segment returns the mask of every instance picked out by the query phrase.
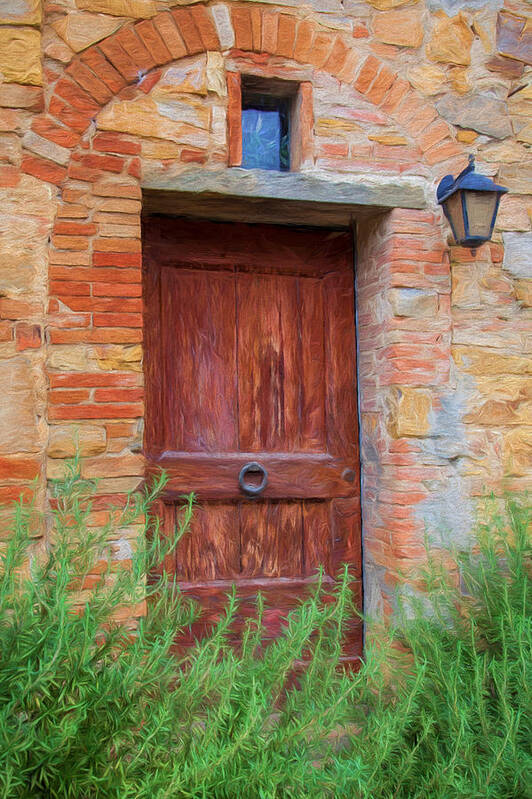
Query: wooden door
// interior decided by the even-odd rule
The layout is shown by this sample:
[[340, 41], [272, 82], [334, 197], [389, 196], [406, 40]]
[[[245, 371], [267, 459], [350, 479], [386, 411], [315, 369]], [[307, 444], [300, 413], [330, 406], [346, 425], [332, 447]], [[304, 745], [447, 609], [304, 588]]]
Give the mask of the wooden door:
[[[275, 637], [288, 610], [296, 605], [322, 564], [330, 586], [344, 561], [349, 563], [359, 591], [361, 559], [353, 256], [350, 233], [150, 217], [144, 223], [146, 427], [144, 448], [150, 468], [164, 467], [170, 477], [164, 499], [165, 513], [170, 526], [182, 494], [195, 491], [199, 502], [191, 532], [181, 541], [171, 565], [184, 591], [198, 599], [205, 609], [202, 622], [192, 632], [193, 636], [216, 618], [234, 581], [241, 599], [241, 619], [252, 612], [258, 590], [266, 596], [266, 633]], [[249, 462], [257, 462], [267, 473], [267, 486], [257, 498], [249, 498], [239, 486], [239, 472]], [[359, 625], [354, 626], [347, 656], [359, 655], [361, 638]], [[252, 486], [262, 475], [247, 474]]]

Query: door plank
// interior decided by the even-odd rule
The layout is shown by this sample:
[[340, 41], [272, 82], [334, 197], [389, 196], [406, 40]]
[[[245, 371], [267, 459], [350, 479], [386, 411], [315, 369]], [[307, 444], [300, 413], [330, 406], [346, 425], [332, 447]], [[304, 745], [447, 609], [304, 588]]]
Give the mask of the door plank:
[[331, 570], [332, 576], [336, 576], [343, 565], [347, 563], [350, 568], [350, 573], [358, 577], [361, 575], [361, 532], [360, 501], [359, 496], [347, 499], [339, 498], [332, 501], [331, 506], [331, 526], [333, 545], [331, 561]]
[[293, 577], [302, 575], [302, 511], [300, 503], [296, 502], [242, 502], [240, 506], [241, 540], [241, 576], [246, 577]]
[[324, 317], [322, 281], [310, 278], [300, 278], [298, 282], [299, 295], [298, 299], [300, 318], [299, 345], [301, 352], [300, 360], [301, 366], [301, 424], [299, 446], [301, 450], [326, 451], [325, 381], [326, 373], [324, 327]]
[[331, 575], [331, 562], [332, 540], [330, 513], [330, 503], [321, 501], [304, 501], [303, 506], [303, 532], [304, 572], [306, 576], [314, 576], [321, 566], [327, 575]]
[[161, 291], [161, 316], [164, 321], [162, 341], [161, 388], [164, 398], [160, 423], [164, 425], [166, 446], [180, 450], [194, 451], [217, 451], [237, 448], [236, 397], [235, 303], [233, 275], [229, 274], [171, 269], [167, 267], [162, 270]]
[[207, 503], [195, 507], [190, 529], [185, 534], [178, 545], [176, 553], [176, 575], [180, 580], [191, 581], [236, 579], [240, 571], [240, 538], [238, 506], [234, 503]]
[[298, 354], [298, 330], [297, 277], [238, 274], [237, 279], [237, 306], [239, 439], [240, 449], [250, 451], [271, 450], [293, 451], [297, 444], [300, 422], [299, 388], [300, 374]]

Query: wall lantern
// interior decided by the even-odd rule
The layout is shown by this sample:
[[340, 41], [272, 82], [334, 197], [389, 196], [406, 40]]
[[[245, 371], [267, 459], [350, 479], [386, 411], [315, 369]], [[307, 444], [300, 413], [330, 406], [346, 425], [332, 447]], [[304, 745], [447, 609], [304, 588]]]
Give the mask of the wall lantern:
[[495, 183], [488, 177], [475, 172], [474, 156], [470, 155], [468, 165], [455, 179], [450, 175], [445, 176], [438, 185], [437, 194], [438, 203], [442, 205], [446, 217], [450, 224], [455, 240], [457, 244], [475, 249], [485, 242], [491, 239], [501, 196], [509, 190]]

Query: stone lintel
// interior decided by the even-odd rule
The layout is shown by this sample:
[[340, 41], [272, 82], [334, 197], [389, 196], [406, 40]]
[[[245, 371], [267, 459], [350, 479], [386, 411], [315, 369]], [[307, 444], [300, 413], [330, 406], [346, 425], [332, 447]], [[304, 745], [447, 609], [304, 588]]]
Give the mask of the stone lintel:
[[325, 226], [347, 227], [357, 218], [396, 207], [421, 209], [427, 206], [423, 183], [418, 179], [364, 176], [350, 182], [346, 181], [338, 182], [306, 173], [281, 173], [264, 170], [248, 170], [232, 168], [221, 171], [207, 171], [202, 168], [194, 168], [173, 176], [164, 175], [148, 176], [143, 182], [143, 209], [145, 213], [198, 216], [212, 219]]

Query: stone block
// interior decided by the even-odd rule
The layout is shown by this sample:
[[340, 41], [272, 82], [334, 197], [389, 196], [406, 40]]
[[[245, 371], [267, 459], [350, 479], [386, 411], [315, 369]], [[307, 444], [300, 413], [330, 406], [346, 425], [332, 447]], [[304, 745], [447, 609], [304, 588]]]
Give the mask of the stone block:
[[504, 253], [503, 268], [516, 278], [528, 279], [532, 279], [532, 232], [521, 233], [517, 232], [509, 232], [503, 234], [504, 248]]
[[41, 35], [39, 31], [29, 27], [11, 27], [0, 28], [0, 74], [6, 83], [15, 83], [37, 85], [42, 85], [41, 42]]
[[126, 346], [118, 345], [109, 345], [106, 347], [98, 348], [96, 352], [99, 367], [103, 370], [108, 371], [127, 371], [142, 372], [142, 349], [141, 345]]
[[[366, 0], [366, 2], [374, 8], [381, 11], [387, 10], [401, 6], [407, 4], [410, 0]], [[417, 2], [417, 0], [414, 1]]]
[[76, 5], [78, 9], [118, 16], [128, 17], [136, 19], [145, 18], [150, 18], [157, 13], [157, 3], [153, 0], [76, 0]]
[[[15, 214], [4, 213], [0, 214], [0, 296], [18, 297], [22, 294], [35, 297], [42, 296], [45, 290], [46, 280], [47, 249], [50, 224], [39, 219]], [[11, 192], [16, 193], [18, 188], [12, 188]]]
[[470, 374], [477, 375], [505, 375], [512, 374], [523, 375], [532, 374], [532, 359], [526, 356], [508, 355], [494, 351], [485, 347], [477, 346], [458, 345], [451, 348], [452, 357], [457, 366]]
[[174, 98], [156, 103], [150, 96], [132, 101], [120, 101], [112, 104], [97, 116], [97, 125], [99, 129], [117, 131], [145, 137], [156, 138], [199, 147], [207, 147], [209, 143], [207, 131], [209, 126], [210, 110], [203, 103], [182, 99], [178, 100]]
[[396, 10], [384, 11], [376, 15], [373, 21], [373, 31], [376, 39], [387, 44], [416, 48], [422, 44], [423, 40], [423, 28], [420, 14], [410, 8], [406, 10]]
[[85, 457], [102, 454], [106, 448], [106, 432], [104, 427], [92, 425], [70, 425], [52, 425], [50, 430], [47, 453], [50, 458], [71, 458], [77, 453]]
[[526, 198], [510, 194], [506, 194], [501, 199], [496, 222], [496, 229], [504, 231], [514, 231], [525, 232], [530, 231], [531, 223], [529, 214], [526, 202]]
[[524, 476], [532, 474], [532, 428], [523, 427], [520, 429], [513, 430], [505, 435], [503, 445], [503, 459], [504, 471], [506, 476]]
[[72, 11], [51, 24], [57, 34], [65, 41], [74, 52], [79, 52], [110, 35], [118, 29], [125, 20], [111, 16]]
[[515, 14], [509, 11], [504, 10], [498, 13], [497, 24], [497, 49], [500, 54], [509, 58], [518, 60], [528, 64], [532, 64], [532, 32], [530, 29], [529, 21], [526, 17]]
[[408, 78], [413, 87], [425, 95], [430, 96], [438, 93], [442, 91], [447, 78], [445, 71], [440, 67], [430, 64], [418, 64], [408, 71]]
[[432, 408], [432, 393], [426, 389], [422, 389], [402, 387], [394, 391], [390, 424], [394, 438], [411, 437], [424, 437], [428, 435], [430, 430], [430, 415]]
[[529, 194], [532, 183], [532, 161], [528, 160], [524, 160], [524, 155], [522, 160], [518, 163], [505, 164], [499, 169], [498, 182], [507, 187], [513, 192], [520, 194]]
[[436, 316], [438, 312], [438, 296], [436, 292], [428, 291], [412, 288], [394, 288], [389, 291], [388, 296], [392, 309], [394, 315], [399, 317], [432, 318]]
[[444, 12], [436, 12], [434, 16], [435, 22], [427, 49], [427, 54], [431, 61], [468, 66], [471, 62], [471, 51], [474, 35], [465, 17], [462, 13], [449, 18]]
[[6, 0], [0, 7], [0, 25], [40, 25], [42, 18], [42, 0]]
[[532, 308], [532, 280], [516, 280], [514, 283], [514, 290], [517, 301], [523, 306], [528, 308]]
[[448, 94], [436, 103], [439, 114], [453, 124], [462, 128], [471, 129], [488, 135], [492, 137], [502, 139], [512, 135], [512, 128], [506, 103], [490, 95], [478, 94], [468, 97], [461, 98]]
[[38, 377], [30, 359], [22, 356], [4, 360], [1, 367], [2, 379], [2, 390], [0, 394], [0, 454], [39, 451], [42, 432], [38, 420], [42, 416], [44, 396], [40, 395]]

